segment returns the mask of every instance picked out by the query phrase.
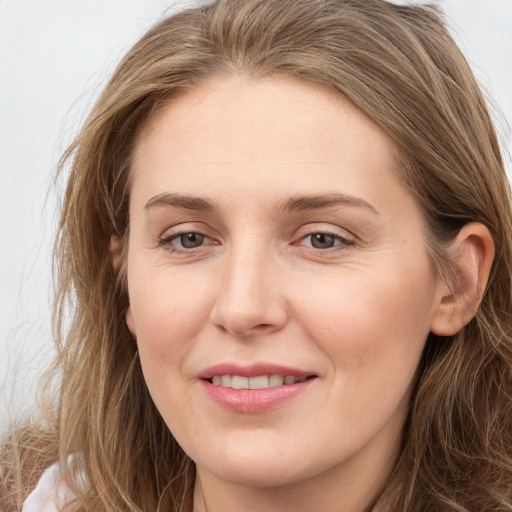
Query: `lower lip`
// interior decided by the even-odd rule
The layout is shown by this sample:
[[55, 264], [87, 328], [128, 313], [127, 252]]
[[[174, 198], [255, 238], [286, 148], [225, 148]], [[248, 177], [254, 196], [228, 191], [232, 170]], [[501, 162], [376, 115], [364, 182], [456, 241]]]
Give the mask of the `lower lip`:
[[208, 397], [218, 404], [227, 409], [238, 412], [245, 413], [255, 413], [262, 412], [273, 409], [299, 395], [305, 391], [315, 379], [313, 378], [305, 381], [293, 384], [279, 386], [262, 389], [248, 390], [244, 389], [240, 390], [235, 389], [213, 384], [205, 379], [201, 381]]

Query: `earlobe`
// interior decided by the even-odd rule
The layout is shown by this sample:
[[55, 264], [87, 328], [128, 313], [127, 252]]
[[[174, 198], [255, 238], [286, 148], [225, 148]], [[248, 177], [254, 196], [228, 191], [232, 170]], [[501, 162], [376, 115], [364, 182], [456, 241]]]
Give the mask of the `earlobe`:
[[119, 237], [115, 235], [111, 235], [110, 242], [110, 254], [113, 268], [116, 272], [119, 270], [121, 261], [120, 250], [120, 242]]
[[[112, 235], [110, 239], [110, 255], [114, 271], [118, 274], [120, 273], [123, 274], [123, 271], [121, 267], [121, 263], [123, 259], [121, 255], [122, 249], [121, 250], [122, 245], [118, 236]], [[133, 337], [136, 339], [136, 332], [133, 317], [130, 305], [126, 311], [125, 317], [126, 319], [126, 323]]]
[[480, 223], [473, 222], [465, 225], [460, 231], [455, 240], [448, 249], [448, 253], [453, 271], [452, 278], [449, 283], [440, 282], [437, 305], [432, 320], [431, 331], [435, 334], [442, 336], [450, 336], [455, 334], [467, 324], [474, 316], [480, 304], [487, 285], [495, 252], [494, 242], [488, 228]]
[[131, 307], [128, 307], [128, 308], [126, 312], [126, 323], [134, 339], [136, 339], [136, 331], [133, 316], [131, 311]]

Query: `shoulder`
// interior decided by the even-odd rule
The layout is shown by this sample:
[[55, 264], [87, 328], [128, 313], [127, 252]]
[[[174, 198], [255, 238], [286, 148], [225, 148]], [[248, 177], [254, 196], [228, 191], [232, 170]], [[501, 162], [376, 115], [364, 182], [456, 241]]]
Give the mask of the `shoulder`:
[[76, 501], [76, 495], [70, 490], [61, 477], [58, 464], [53, 464], [44, 471], [37, 485], [25, 501], [21, 512], [73, 512], [79, 509]]

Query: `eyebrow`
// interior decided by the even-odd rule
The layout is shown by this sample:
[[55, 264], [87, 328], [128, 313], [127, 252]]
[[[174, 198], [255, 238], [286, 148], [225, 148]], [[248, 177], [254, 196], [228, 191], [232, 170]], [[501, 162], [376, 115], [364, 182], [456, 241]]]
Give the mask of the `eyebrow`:
[[[318, 195], [305, 195], [293, 197], [276, 207], [276, 211], [289, 212], [305, 211], [331, 207], [336, 206], [350, 206], [362, 208], [374, 214], [380, 214], [369, 202], [362, 199], [351, 195], [339, 193], [329, 193]], [[206, 212], [211, 212], [219, 210], [212, 201], [207, 198], [169, 193], [162, 193], [150, 199], [144, 207], [146, 210], [162, 206], [170, 206], [190, 210]]]
[[362, 208], [374, 214], [379, 214], [379, 213], [374, 206], [365, 200], [351, 195], [339, 193], [328, 193], [330, 194], [313, 195], [309, 195], [292, 197], [281, 206], [278, 209], [286, 212], [305, 211], [336, 206], [352, 206]]
[[171, 206], [189, 210], [208, 212], [216, 210], [215, 206], [209, 199], [205, 198], [183, 195], [168, 193], [162, 193], [150, 199], [146, 204], [144, 208], [149, 209], [161, 206]]

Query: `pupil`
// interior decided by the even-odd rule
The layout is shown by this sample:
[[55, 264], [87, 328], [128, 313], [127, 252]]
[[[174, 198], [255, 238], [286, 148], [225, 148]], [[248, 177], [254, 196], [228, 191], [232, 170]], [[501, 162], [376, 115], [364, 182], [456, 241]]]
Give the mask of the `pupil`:
[[333, 236], [326, 234], [321, 233], [313, 234], [311, 240], [312, 246], [316, 248], [323, 249], [329, 248], [334, 246], [335, 240]]
[[203, 243], [204, 237], [204, 236], [198, 233], [187, 233], [185, 234], [180, 236], [180, 241], [183, 247], [186, 248], [194, 248], [199, 246]]

